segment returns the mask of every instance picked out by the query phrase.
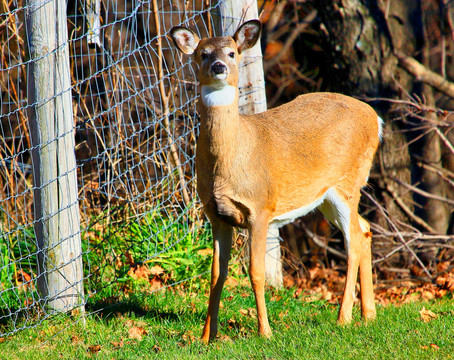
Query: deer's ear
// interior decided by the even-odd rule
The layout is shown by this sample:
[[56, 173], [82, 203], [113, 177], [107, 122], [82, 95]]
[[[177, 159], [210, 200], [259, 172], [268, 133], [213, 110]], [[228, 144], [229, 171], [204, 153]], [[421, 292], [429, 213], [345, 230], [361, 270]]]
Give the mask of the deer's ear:
[[259, 20], [251, 20], [242, 24], [235, 33], [233, 37], [236, 43], [238, 48], [238, 52], [241, 53], [246, 50], [251, 48], [255, 45], [258, 40], [260, 36], [262, 26]]
[[197, 47], [199, 43], [200, 39], [197, 34], [190, 30], [184, 27], [178, 27], [174, 27], [170, 30], [170, 34], [177, 48], [182, 52], [189, 55], [193, 54]]

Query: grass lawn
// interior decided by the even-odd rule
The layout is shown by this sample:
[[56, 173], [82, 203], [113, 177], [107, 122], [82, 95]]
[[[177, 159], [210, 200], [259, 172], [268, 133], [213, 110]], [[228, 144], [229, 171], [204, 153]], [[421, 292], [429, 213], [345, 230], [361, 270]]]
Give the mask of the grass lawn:
[[[292, 290], [267, 291], [267, 303], [271, 326], [275, 335], [269, 340], [257, 336], [254, 299], [248, 286], [229, 287], [224, 291], [220, 316], [219, 338], [207, 346], [199, 341], [207, 304], [207, 294], [200, 292], [185, 292], [174, 289], [155, 293], [135, 301], [130, 301], [87, 316], [85, 326], [68, 316], [58, 317], [35, 328], [20, 332], [10, 337], [0, 339], [0, 359], [135, 359], [350, 359], [448, 359], [454, 357], [454, 300], [452, 294], [432, 302], [417, 302], [399, 306], [378, 307], [376, 322], [365, 324], [360, 318], [359, 307], [355, 307], [353, 324], [346, 326], [336, 325], [338, 307], [324, 301], [308, 302], [303, 297], [295, 298]], [[424, 308], [436, 314], [431, 321], [425, 322], [420, 312]]]

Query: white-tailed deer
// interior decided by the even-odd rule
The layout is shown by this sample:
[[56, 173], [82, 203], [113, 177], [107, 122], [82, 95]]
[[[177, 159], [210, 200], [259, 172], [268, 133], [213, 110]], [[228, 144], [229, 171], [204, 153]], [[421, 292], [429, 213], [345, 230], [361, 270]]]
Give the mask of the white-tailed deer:
[[174, 27], [170, 34], [180, 52], [192, 55], [199, 67], [199, 79], [201, 87], [201, 100], [199, 104], [201, 123], [196, 155], [197, 190], [212, 226], [214, 245], [208, 313], [201, 340], [208, 341], [217, 334], [217, 320], [222, 288], [226, 279], [234, 226], [248, 229], [250, 238], [250, 278], [256, 301], [259, 333], [265, 336], [271, 335], [266, 310], [264, 294], [265, 251], [268, 226], [280, 227], [317, 208], [321, 210], [327, 219], [343, 232], [348, 258], [346, 284], [338, 318], [339, 323], [350, 323], [358, 270], [360, 275], [362, 314], [365, 319], [375, 318], [375, 310], [371, 262], [371, 236], [369, 224], [358, 213], [360, 190], [366, 184], [371, 166], [381, 135], [381, 120], [370, 106], [353, 98], [333, 93], [315, 93], [303, 95], [289, 103], [262, 113], [249, 116], [240, 115], [238, 108], [238, 67], [243, 52], [255, 45], [260, 36], [261, 24], [257, 19], [243, 24], [232, 37], [199, 38], [193, 31], [183, 27]]

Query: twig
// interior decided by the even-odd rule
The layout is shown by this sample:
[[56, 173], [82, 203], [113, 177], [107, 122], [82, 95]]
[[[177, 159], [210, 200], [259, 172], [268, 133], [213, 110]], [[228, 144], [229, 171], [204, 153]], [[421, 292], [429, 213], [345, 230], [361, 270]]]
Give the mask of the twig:
[[410, 100], [396, 99], [387, 98], [379, 97], [374, 97], [360, 96], [358, 98], [368, 102], [375, 101], [382, 101], [397, 104], [407, 105], [413, 107], [417, 110], [423, 112], [435, 112], [438, 114], [446, 117], [447, 116], [454, 113], [454, 112], [443, 109], [431, 107], [423, 103]]
[[439, 136], [446, 146], [450, 151], [454, 156], [454, 147], [450, 141], [450, 140], [446, 138], [446, 136], [442, 133], [438, 127], [435, 127], [435, 130], [436, 132]]
[[410, 247], [406, 241], [404, 239], [398, 230], [397, 227], [391, 220], [386, 213], [384, 209], [371, 195], [366, 192], [362, 192], [378, 207], [379, 210], [388, 222], [391, 227], [396, 231], [398, 239], [400, 240], [405, 247], [413, 256], [419, 264], [431, 281], [432, 277], [427, 269], [421, 260], [416, 254]]
[[[417, 164], [417, 166], [433, 172], [440, 176], [442, 178], [447, 182], [453, 187], [454, 187], [454, 181], [450, 178], [454, 179], [454, 173], [448, 170], [433, 164], [429, 165], [424, 162], [424, 159], [420, 158], [420, 160]], [[419, 157], [414, 157], [417, 158]]]
[[420, 225], [430, 232], [434, 234], [438, 232], [433, 228], [426, 222], [407, 207], [407, 206], [402, 200], [391, 188], [390, 184], [386, 182], [386, 189], [390, 194], [398, 205], [406, 214], [408, 216], [414, 221], [418, 224]]
[[318, 236], [308, 229], [304, 223], [300, 222], [300, 226], [306, 233], [314, 242], [316, 245], [325, 250], [342, 259], [346, 260], [347, 256], [341, 252], [338, 251], [328, 246], [325, 242], [320, 239], [322, 238]]
[[276, 27], [280, 20], [285, 7], [287, 4], [288, 0], [282, 0], [276, 4], [275, 7], [272, 12], [266, 25], [267, 29], [267, 34], [268, 34]]
[[414, 192], [426, 197], [429, 198], [443, 202], [445, 202], [449, 204], [454, 205], [454, 200], [431, 194], [432, 193], [427, 192], [416, 187], [406, 183], [396, 178], [392, 178], [394, 181], [410, 190], [414, 191]]
[[417, 237], [418, 240], [430, 241], [434, 240], [449, 241], [454, 241], [454, 235], [431, 234], [427, 234], [421, 233], [417, 231], [413, 232], [407, 232], [398, 230], [394, 231], [387, 230], [375, 223], [371, 223], [371, 227], [374, 233], [380, 233], [384, 237], [397, 237], [399, 233], [403, 238], [413, 238]]
[[163, 108], [163, 116], [164, 114], [163, 122], [165, 129], [170, 139], [170, 146], [171, 156], [179, 176], [179, 180], [182, 196], [185, 206], [190, 205], [190, 199], [188, 194], [180, 160], [174, 140], [171, 135], [169, 119], [169, 109], [168, 98], [165, 91], [164, 81], [163, 60], [162, 45], [161, 32], [157, 0], [153, 0], [152, 4], [157, 38], [158, 66], [158, 79]]
[[414, 238], [405, 243], [407, 245], [403, 244], [395, 248], [390, 252], [384, 256], [378, 259], [373, 260], [373, 264], [374, 264], [385, 261], [386, 260], [393, 255], [401, 250], [405, 247], [416, 241], [419, 238]]
[[277, 64], [283, 55], [285, 55], [294, 42], [301, 32], [305, 30], [308, 26], [315, 18], [317, 14], [317, 10], [313, 10], [307, 15], [303, 21], [296, 26], [290, 35], [287, 39], [281, 51], [269, 61], [265, 62], [264, 67], [265, 72], [270, 68]]

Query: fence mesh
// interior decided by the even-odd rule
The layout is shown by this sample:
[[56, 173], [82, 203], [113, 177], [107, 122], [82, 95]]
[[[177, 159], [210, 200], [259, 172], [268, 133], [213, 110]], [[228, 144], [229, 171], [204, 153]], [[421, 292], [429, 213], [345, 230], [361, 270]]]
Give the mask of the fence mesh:
[[[81, 220], [81, 230], [85, 293], [80, 305], [85, 305], [101, 293], [105, 300], [112, 294], [128, 294], [131, 290], [127, 278], [139, 270], [145, 271], [149, 284], [155, 283], [156, 289], [167, 284], [166, 274], [172, 273], [172, 282], [198, 274], [182, 272], [167, 260], [166, 253], [180, 245], [193, 249], [204, 246], [196, 241], [206, 233], [195, 198], [194, 175], [194, 150], [197, 131], [197, 115], [195, 109], [197, 86], [191, 62], [177, 54], [167, 35], [171, 27], [183, 24], [197, 30], [200, 36], [216, 33], [212, 14], [220, 4], [213, 0], [175, 1], [79, 0], [67, 2], [68, 43], [70, 55], [71, 88], [77, 167], [78, 192]], [[31, 66], [35, 60], [28, 54], [26, 12], [30, 10], [25, 1], [13, 0], [0, 3], [0, 40], [1, 46], [0, 89], [1, 125], [0, 140], [0, 337], [38, 324], [53, 314], [41, 302], [37, 290], [38, 253], [35, 238], [34, 224], [41, 220], [34, 217], [33, 149], [29, 126], [30, 105], [27, 99], [27, 83]]]

